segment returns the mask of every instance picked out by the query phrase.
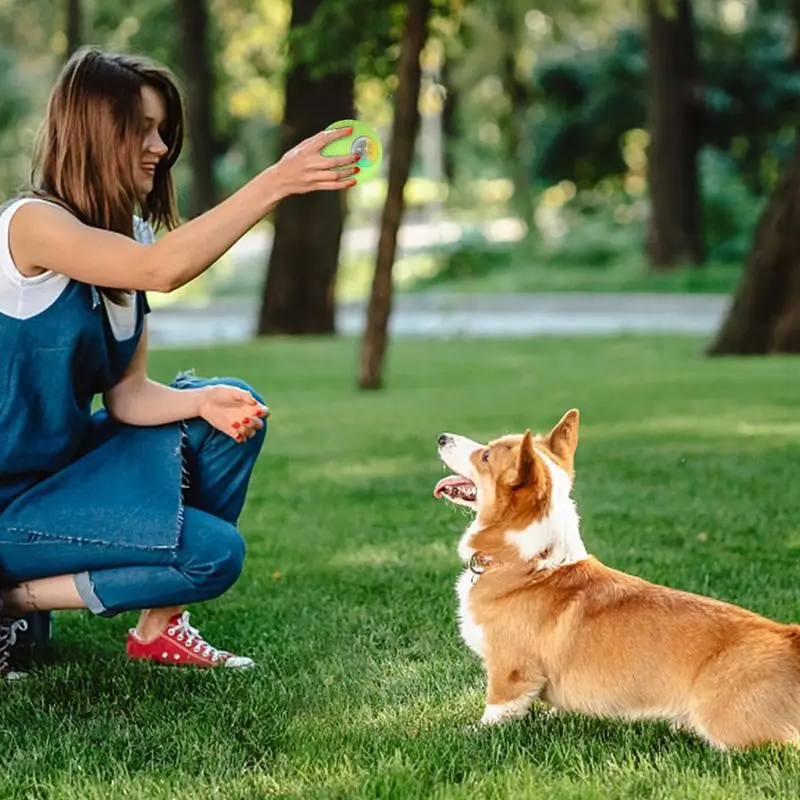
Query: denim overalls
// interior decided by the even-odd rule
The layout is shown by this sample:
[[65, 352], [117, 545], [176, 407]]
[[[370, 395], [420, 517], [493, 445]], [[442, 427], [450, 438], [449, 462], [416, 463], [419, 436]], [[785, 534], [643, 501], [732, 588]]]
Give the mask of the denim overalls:
[[[0, 571], [7, 582], [75, 573], [75, 585], [90, 611], [108, 616], [130, 609], [183, 604], [217, 596], [235, 581], [242, 567], [244, 547], [236, 526], [253, 466], [267, 429], [241, 445], [197, 419], [153, 427], [126, 426], [110, 418], [104, 408], [92, 413], [92, 399], [115, 385], [126, 371], [139, 343], [149, 308], [145, 292], [135, 292], [135, 323], [128, 337], [117, 339], [98, 289], [71, 279], [53, 304], [37, 315], [22, 320], [0, 313], [0, 375], [4, 384], [0, 396]], [[182, 373], [171, 386], [189, 389], [212, 382], [252, 388], [234, 378], [204, 381]]]

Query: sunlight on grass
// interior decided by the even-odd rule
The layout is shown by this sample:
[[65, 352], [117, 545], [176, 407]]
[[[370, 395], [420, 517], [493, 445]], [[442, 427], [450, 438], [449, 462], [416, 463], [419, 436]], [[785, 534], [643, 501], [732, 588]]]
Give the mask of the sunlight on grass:
[[785, 540], [785, 546], [787, 549], [800, 551], [800, 529], [797, 530]]
[[747, 422], [739, 422], [736, 428], [736, 432], [744, 436], [751, 437], [766, 437], [778, 439], [800, 439], [800, 423], [793, 424], [789, 423], [764, 424]]
[[391, 564], [396, 565], [401, 563], [401, 558], [396, 549], [390, 546], [362, 546], [357, 550], [337, 553], [332, 556], [330, 562], [332, 566], [360, 567]]
[[330, 565], [336, 567], [352, 567], [392, 565], [399, 566], [416, 566], [423, 563], [427, 568], [434, 567], [453, 568], [453, 582], [458, 574], [454, 566], [456, 562], [456, 541], [461, 532], [457, 530], [453, 538], [452, 546], [440, 541], [433, 541], [426, 545], [415, 542], [412, 549], [395, 544], [385, 545], [369, 545], [359, 544], [357, 548], [337, 552], [331, 556]]
[[778, 440], [800, 440], [800, 423], [784, 422], [753, 422], [732, 416], [719, 415], [714, 417], [698, 416], [678, 416], [670, 417], [661, 415], [628, 422], [588, 426], [583, 438], [590, 439], [599, 439], [655, 433], [660, 434], [692, 434], [708, 437], [728, 437], [734, 434], [750, 438], [768, 438]]
[[347, 482], [357, 480], [406, 476], [425, 467], [418, 462], [409, 458], [373, 458], [357, 463], [327, 463], [302, 470], [297, 477], [306, 480], [324, 480], [336, 482]]

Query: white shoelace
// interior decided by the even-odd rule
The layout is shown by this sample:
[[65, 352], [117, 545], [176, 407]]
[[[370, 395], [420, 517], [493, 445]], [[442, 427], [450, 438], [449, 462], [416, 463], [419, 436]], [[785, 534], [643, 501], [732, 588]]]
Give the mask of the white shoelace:
[[168, 635], [173, 636], [180, 642], [185, 642], [186, 647], [191, 648], [194, 643], [194, 652], [202, 655], [215, 661], [225, 658], [231, 654], [213, 647], [204, 640], [198, 629], [192, 627], [189, 623], [189, 611], [184, 611], [178, 621], [173, 625], [168, 628]]
[[8, 673], [8, 663], [11, 653], [11, 649], [17, 642], [17, 633], [26, 631], [28, 627], [27, 621], [23, 619], [16, 619], [8, 617], [2, 617], [0, 620], [0, 676], [13, 677], [14, 673]]

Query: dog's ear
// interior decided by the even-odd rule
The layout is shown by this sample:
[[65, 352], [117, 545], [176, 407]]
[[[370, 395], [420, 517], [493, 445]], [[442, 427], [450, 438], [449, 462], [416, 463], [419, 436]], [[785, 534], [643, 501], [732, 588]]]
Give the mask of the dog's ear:
[[534, 450], [533, 436], [530, 429], [526, 429], [521, 442], [517, 459], [516, 471], [512, 485], [516, 487], [527, 485], [532, 485], [535, 479], [536, 471], [536, 458]]
[[548, 447], [552, 453], [561, 459], [571, 462], [574, 457], [578, 444], [579, 411], [573, 408], [566, 413], [552, 430], [548, 438]]

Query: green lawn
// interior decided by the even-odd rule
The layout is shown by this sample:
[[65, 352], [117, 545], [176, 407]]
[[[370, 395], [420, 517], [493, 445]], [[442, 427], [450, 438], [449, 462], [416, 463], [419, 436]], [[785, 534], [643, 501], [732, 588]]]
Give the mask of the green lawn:
[[257, 657], [259, 669], [243, 674], [174, 671], [125, 664], [122, 639], [134, 615], [104, 621], [82, 613], [57, 615], [57, 645], [28, 682], [0, 687], [0, 798], [64, 798], [374, 798], [787, 798], [800, 796], [800, 753], [769, 749], [743, 754], [720, 754], [664, 725], [536, 716], [500, 730], [468, 730], [482, 713], [483, 670], [457, 634], [453, 585], [460, 568], [454, 547], [468, 517], [431, 497], [434, 483], [442, 474], [434, 443], [443, 429], [482, 439], [526, 427], [546, 428], [572, 405], [583, 412], [576, 492], [588, 549], [607, 563], [653, 580], [733, 601], [783, 620], [800, 621], [797, 559], [800, 554], [800, 419], [797, 412], [800, 359], [704, 360], [700, 340], [603, 338], [492, 342], [397, 342], [390, 351], [387, 390], [363, 395], [353, 389], [359, 347], [352, 341], [275, 342], [212, 350], [155, 353], [154, 375], [166, 380], [181, 368], [245, 377], [263, 391], [273, 411], [270, 433], [241, 526], [250, 546], [244, 577], [226, 596], [194, 611], [193, 619], [211, 640]]

